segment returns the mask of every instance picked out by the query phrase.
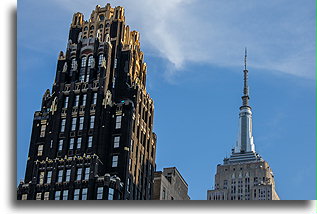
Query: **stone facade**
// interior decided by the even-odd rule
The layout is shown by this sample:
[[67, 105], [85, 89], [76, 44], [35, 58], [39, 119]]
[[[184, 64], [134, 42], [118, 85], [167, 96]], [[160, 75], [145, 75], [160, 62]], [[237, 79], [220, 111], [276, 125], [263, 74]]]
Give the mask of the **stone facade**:
[[188, 185], [179, 172], [176, 167], [171, 167], [169, 168], [164, 168], [163, 171], [164, 172], [160, 171], [154, 173], [154, 184], [152, 200], [190, 200], [190, 197], [188, 195]]
[[215, 183], [214, 190], [208, 190], [207, 195], [207, 200], [280, 200], [275, 190], [275, 185], [273, 172], [266, 161], [260, 161], [258, 162], [241, 163], [233, 164], [226, 164], [217, 166], [217, 172], [215, 176]]

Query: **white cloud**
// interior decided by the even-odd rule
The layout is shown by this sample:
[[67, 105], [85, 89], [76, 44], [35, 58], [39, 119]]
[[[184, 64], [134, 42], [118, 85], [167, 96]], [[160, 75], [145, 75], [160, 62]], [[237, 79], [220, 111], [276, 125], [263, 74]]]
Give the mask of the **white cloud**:
[[[133, 1], [118, 1], [110, 2], [113, 6], [120, 5], [126, 8], [127, 23], [141, 32], [141, 42], [146, 49], [151, 49], [159, 56], [165, 58], [174, 65], [174, 72], [181, 71], [186, 63], [196, 62], [205, 63], [226, 67], [231, 66], [242, 66], [244, 46], [247, 46], [249, 51], [249, 68], [261, 68], [273, 70], [311, 79], [315, 77], [315, 18], [314, 1], [291, 1], [281, 0], [261, 1], [247, 0], [209, 1], [187, 0], [135, 0]], [[71, 11], [83, 11], [87, 17], [97, 4], [105, 5], [105, 1], [54, 0]]]

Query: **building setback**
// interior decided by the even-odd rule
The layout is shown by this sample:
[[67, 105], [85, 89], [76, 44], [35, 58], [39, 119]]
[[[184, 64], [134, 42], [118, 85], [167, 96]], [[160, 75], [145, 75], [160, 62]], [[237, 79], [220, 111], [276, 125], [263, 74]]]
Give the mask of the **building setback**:
[[213, 190], [207, 190], [207, 200], [280, 200], [275, 190], [274, 175], [269, 165], [255, 150], [255, 144], [253, 143], [252, 126], [252, 114], [249, 102], [248, 71], [246, 67], [246, 59], [247, 55], [245, 51], [244, 85], [242, 100], [242, 106], [240, 107], [239, 122], [239, 133], [235, 148], [233, 149], [230, 158], [225, 158], [223, 164], [218, 164], [215, 179], [215, 185]]
[[168, 168], [164, 168], [163, 171], [164, 172], [160, 171], [154, 173], [154, 184], [152, 200], [190, 200], [190, 197], [188, 195], [188, 185], [177, 169], [176, 167], [170, 167]]
[[60, 52], [58, 57], [56, 75], [52, 90], [46, 90], [43, 96], [41, 110], [35, 112], [26, 170], [24, 181], [18, 185], [17, 200], [86, 200], [90, 199], [113, 200], [127, 199], [142, 200], [151, 200], [155, 167], [156, 137], [153, 128], [154, 104], [146, 90], [146, 81], [147, 69], [143, 53], [140, 49], [140, 34], [136, 31], [130, 31], [129, 26], [125, 24], [124, 8], [120, 6], [113, 8], [108, 4], [104, 7], [96, 6], [87, 22], [82, 13], [75, 13], [71, 23], [66, 53]]

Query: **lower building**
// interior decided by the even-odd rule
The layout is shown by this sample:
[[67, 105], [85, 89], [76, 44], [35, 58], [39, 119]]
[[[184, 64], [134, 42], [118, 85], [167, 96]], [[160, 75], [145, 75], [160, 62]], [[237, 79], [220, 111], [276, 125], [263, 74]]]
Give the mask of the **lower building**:
[[164, 168], [163, 171], [158, 171], [154, 173], [154, 185], [153, 189], [152, 200], [190, 200], [190, 197], [188, 195], [188, 185], [177, 169], [176, 167], [170, 167], [168, 168]]

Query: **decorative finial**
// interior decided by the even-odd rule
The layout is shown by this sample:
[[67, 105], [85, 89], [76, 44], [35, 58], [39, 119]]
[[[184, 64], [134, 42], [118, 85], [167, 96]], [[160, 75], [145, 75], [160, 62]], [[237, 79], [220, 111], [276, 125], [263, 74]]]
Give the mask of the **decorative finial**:
[[245, 46], [245, 59], [244, 57], [245, 70], [248, 70], [246, 69], [247, 61], [246, 63], [247, 55], [247, 48]]

